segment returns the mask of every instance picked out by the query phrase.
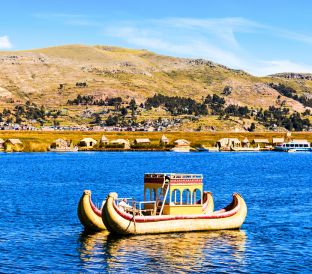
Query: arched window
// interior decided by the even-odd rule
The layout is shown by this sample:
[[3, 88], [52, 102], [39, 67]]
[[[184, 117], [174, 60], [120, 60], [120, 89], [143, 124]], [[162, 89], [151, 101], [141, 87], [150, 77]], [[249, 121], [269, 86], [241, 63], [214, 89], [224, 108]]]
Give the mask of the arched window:
[[154, 187], [152, 193], [153, 191], [153, 196], [152, 194], [153, 198], [150, 200], [155, 200], [155, 202], [158, 196], [157, 195], [157, 189], [155, 188]]
[[176, 189], [172, 192], [171, 201], [172, 202], [176, 205], [180, 205], [181, 203], [181, 195], [180, 190]]
[[145, 186], [144, 189], [144, 201], [148, 200], [146, 199], [147, 197], [148, 190]]
[[152, 191], [154, 191], [150, 188], [147, 188], [147, 189], [149, 192], [149, 199], [150, 201], [153, 200], [153, 195]]
[[191, 191], [189, 189], [185, 189], [182, 194], [182, 204], [191, 204], [192, 202]]
[[146, 187], [144, 193], [144, 201], [150, 200], [149, 201], [153, 199], [153, 189]]
[[202, 199], [201, 191], [199, 189], [195, 189], [193, 192], [193, 197], [192, 201], [193, 199], [193, 204], [198, 204], [202, 203], [201, 199]]

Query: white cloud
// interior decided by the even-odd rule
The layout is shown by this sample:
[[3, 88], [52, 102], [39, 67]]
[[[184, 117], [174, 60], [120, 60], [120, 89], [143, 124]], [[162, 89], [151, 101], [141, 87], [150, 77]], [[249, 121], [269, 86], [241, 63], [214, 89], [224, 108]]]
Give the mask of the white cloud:
[[[104, 34], [120, 39], [138, 47], [145, 48], [154, 51], [181, 57], [198, 58], [204, 58], [234, 67], [239, 68], [244, 64], [235, 52], [243, 53], [234, 35], [232, 24], [243, 26], [243, 19], [210, 20], [180, 19], [176, 19], [154, 20], [147, 21], [146, 24], [131, 22], [104, 29]], [[222, 26], [218, 26], [219, 22]]]
[[[289, 56], [274, 56], [274, 61], [264, 57], [260, 58], [258, 53], [259, 47], [253, 47], [252, 42], [256, 43], [261, 39], [270, 43], [272, 36], [280, 45], [272, 45], [272, 47], [278, 47], [287, 41], [283, 40], [300, 42], [301, 44], [312, 45], [312, 36], [294, 32], [280, 28], [263, 24], [241, 17], [215, 18], [174, 18], [152, 19], [137, 21], [117, 21], [104, 24], [101, 19], [81, 14], [53, 13], [39, 13], [32, 16], [44, 20], [51, 20], [66, 25], [81, 27], [87, 27], [104, 28], [104, 35], [115, 38], [134, 47], [139, 47], [165, 54], [181, 57], [198, 58], [204, 58], [230, 67], [236, 69], [243, 69], [250, 73], [257, 75], [266, 75], [274, 73], [287, 71], [306, 72], [312, 72], [311, 66], [298, 61], [291, 61], [287, 59], [292, 57], [292, 52], [289, 52]], [[249, 43], [248, 47], [241, 39], [244, 34], [252, 34], [248, 37], [243, 37]], [[259, 40], [253, 41], [254, 38]]]
[[186, 18], [173, 18], [158, 20], [158, 22], [162, 24], [166, 24], [172, 27], [191, 30], [196, 32], [201, 31], [204, 33], [209, 33], [221, 39], [229, 45], [233, 47], [239, 48], [239, 45], [236, 39], [235, 34], [237, 32], [249, 32], [252, 28], [261, 27], [261, 25], [257, 23], [247, 19], [239, 17], [230, 17], [228, 18], [216, 18], [208, 19]]
[[270, 32], [275, 35], [286, 39], [300, 42], [311, 45], [312, 43], [312, 36], [294, 32], [278, 28], [270, 27], [272, 26], [267, 26], [263, 25], [261, 28]]
[[0, 49], [8, 49], [12, 48], [12, 45], [10, 41], [8, 36], [0, 36]]
[[[155, 20], [115, 22], [114, 27], [106, 27], [103, 34], [117, 38], [133, 46], [144, 48], [161, 53], [166, 54], [183, 57], [198, 58], [204, 58], [237, 69], [243, 69], [250, 73], [261, 76], [275, 73], [288, 71], [297, 72], [312, 72], [312, 66], [298, 62], [291, 61], [284, 58], [273, 60], [267, 60], [259, 59], [256, 51], [252, 48], [245, 48], [238, 39], [238, 34], [269, 35], [293, 41], [297, 41], [306, 44], [312, 44], [312, 36], [297, 33], [278, 28], [273, 27], [255, 22], [244, 18], [236, 17], [232, 18], [201, 19], [193, 18], [168, 18]], [[292, 57], [290, 52], [288, 57]]]
[[207, 41], [203, 41], [199, 39], [196, 39], [187, 43], [182, 43], [179, 41], [175, 41], [168, 39], [166, 39], [152, 32], [141, 30], [137, 28], [126, 27], [124, 28], [113, 28], [109, 30], [110, 35], [116, 37], [121, 38], [134, 45], [151, 50], [166, 52], [168, 54], [179, 56], [186, 56], [192, 58], [204, 58], [213, 59], [214, 61], [222, 63], [226, 60], [229, 65], [236, 66], [243, 65], [240, 59], [230, 52], [217, 47]]
[[[217, 18], [172, 18], [136, 21], [123, 21], [111, 22], [109, 26], [104, 28], [104, 35], [113, 37], [132, 46], [139, 47], [165, 54], [181, 57], [198, 58], [204, 58], [230, 67], [236, 69], [242, 69], [259, 76], [280, 72], [290, 71], [297, 72], [312, 72], [312, 66], [298, 62], [287, 60], [292, 57], [290, 52], [286, 59], [281, 55], [277, 60], [270, 60], [271, 57], [260, 59], [253, 47], [245, 48], [240, 39], [244, 34], [271, 36], [298, 42], [305, 44], [312, 45], [312, 36], [302, 34], [263, 24], [244, 18], [239, 17]], [[53, 13], [43, 13], [32, 15], [37, 18], [44, 20], [51, 20], [65, 25], [103, 28], [104, 25], [98, 19], [81, 14]]]
[[81, 14], [58, 13], [57, 13], [35, 13], [37, 14], [32, 14], [32, 17], [43, 20], [50, 20], [64, 24], [73, 26], [82, 27], [100, 26], [100, 23], [97, 22], [88, 16]]
[[288, 60], [273, 60], [269, 61], [259, 61], [258, 63], [248, 66], [248, 71], [256, 75], [263, 76], [264, 76], [280, 72], [284, 72], [305, 73], [311, 73], [312, 71], [312, 66], [295, 62]]
[[32, 14], [32, 18], [33, 17], [40, 19], [55, 19], [59, 18], [68, 19], [86, 18], [86, 16], [82, 14], [78, 14], [62, 13], [34, 13], [36, 14]]

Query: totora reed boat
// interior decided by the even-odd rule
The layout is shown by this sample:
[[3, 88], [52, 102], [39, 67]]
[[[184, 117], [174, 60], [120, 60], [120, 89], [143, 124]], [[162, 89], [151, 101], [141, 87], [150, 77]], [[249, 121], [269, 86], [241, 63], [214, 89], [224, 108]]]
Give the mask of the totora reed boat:
[[106, 228], [102, 220], [102, 210], [96, 207], [93, 203], [91, 199], [91, 191], [89, 190], [85, 190], [79, 202], [77, 212], [78, 210], [78, 216], [81, 223], [87, 231], [99, 231], [106, 230]]
[[118, 234], [148, 234], [174, 232], [203, 231], [212, 230], [238, 229], [242, 226], [247, 214], [247, 207], [241, 195], [237, 194], [233, 194], [233, 199], [231, 203], [221, 210], [215, 211], [212, 196], [210, 192], [203, 192], [203, 176], [196, 174], [145, 174], [144, 179], [144, 201], [140, 202], [131, 201], [131, 205], [127, 202], [131, 199], [119, 198], [116, 192], [111, 192], [108, 196], [102, 210], [102, 219], [105, 226], [109, 231]]
[[[91, 190], [84, 190], [82, 195], [78, 204], [77, 213], [78, 211], [78, 217], [81, 223], [84, 227], [86, 231], [91, 231], [96, 232], [100, 231], [107, 230], [102, 220], [102, 210], [105, 200], [104, 200], [100, 209], [92, 202], [91, 194]], [[210, 192], [206, 192], [206, 198], [207, 202], [203, 204], [203, 208], [207, 212], [212, 212], [214, 207], [214, 203], [213, 198]], [[120, 200], [127, 200], [125, 201], [134, 200], [131, 198], [124, 198]]]

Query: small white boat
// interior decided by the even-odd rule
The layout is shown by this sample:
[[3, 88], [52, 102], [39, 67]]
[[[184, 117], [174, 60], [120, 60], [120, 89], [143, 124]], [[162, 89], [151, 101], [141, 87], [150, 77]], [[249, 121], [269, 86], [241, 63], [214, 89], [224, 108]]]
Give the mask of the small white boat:
[[283, 143], [277, 146], [276, 145], [274, 149], [275, 151], [290, 152], [312, 152], [312, 148], [310, 142], [309, 142], [306, 140], [294, 140], [289, 142]]

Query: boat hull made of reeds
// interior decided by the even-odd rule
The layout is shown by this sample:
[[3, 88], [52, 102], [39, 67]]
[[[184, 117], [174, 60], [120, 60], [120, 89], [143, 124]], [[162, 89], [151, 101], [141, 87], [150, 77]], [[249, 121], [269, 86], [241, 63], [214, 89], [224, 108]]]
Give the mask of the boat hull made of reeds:
[[102, 211], [95, 206], [92, 201], [91, 196], [91, 191], [89, 190], [85, 190], [82, 195], [79, 202], [77, 212], [78, 210], [78, 216], [81, 223], [87, 231], [101, 231], [106, 230], [106, 228], [102, 220]]
[[228, 206], [221, 210], [206, 214], [180, 215], [165, 215], [143, 216], [135, 216], [122, 210], [116, 205], [117, 193], [113, 192], [108, 195], [102, 211], [102, 216], [103, 222], [109, 231], [118, 234], [150, 234], [176, 232], [202, 231], [217, 230], [239, 229], [242, 225], [247, 215], [247, 207], [243, 198], [238, 194], [233, 194], [233, 200]]

